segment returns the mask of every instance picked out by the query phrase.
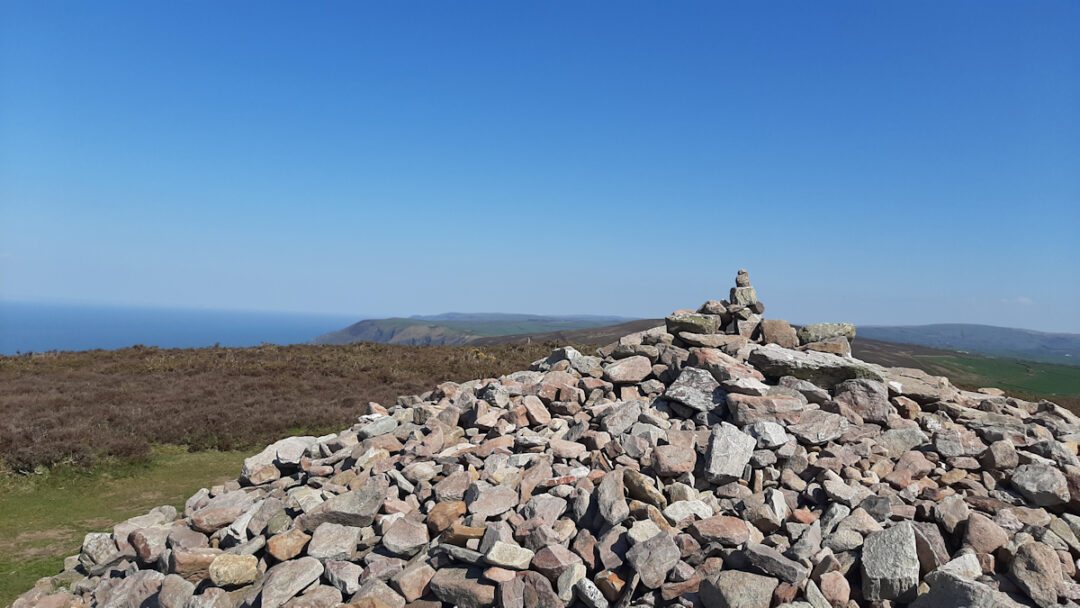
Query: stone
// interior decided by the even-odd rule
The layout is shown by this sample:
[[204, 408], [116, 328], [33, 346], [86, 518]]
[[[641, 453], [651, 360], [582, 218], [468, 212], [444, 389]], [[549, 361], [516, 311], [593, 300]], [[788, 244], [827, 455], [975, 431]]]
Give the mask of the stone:
[[909, 427], [908, 428], [892, 429], [886, 431], [878, 438], [877, 443], [884, 449], [887, 456], [891, 459], [896, 459], [917, 447], [927, 444], [929, 439], [923, 431], [917, 428]]
[[[95, 590], [95, 605], [104, 608], [116, 608], [129, 606], [136, 607], [147, 604], [151, 598], [157, 595], [165, 577], [162, 573], [151, 570], [141, 570], [121, 579], [106, 579], [106, 583]], [[37, 604], [48, 608], [48, 601]]]
[[666, 399], [680, 403], [694, 410], [703, 412], [711, 410], [724, 402], [724, 391], [720, 389], [720, 384], [709, 371], [695, 367], [686, 367], [682, 371], [676, 381], [669, 386], [663, 395]]
[[1059, 605], [1057, 601], [1062, 584], [1061, 562], [1052, 548], [1040, 542], [1030, 542], [1020, 546], [1009, 568], [1009, 574], [1019, 587], [1041, 608], [1048, 608]]
[[794, 435], [800, 442], [809, 445], [822, 445], [839, 438], [847, 431], [850, 425], [847, 419], [838, 414], [817, 410], [807, 410], [802, 413], [797, 422], [786, 426], [787, 431]]
[[535, 554], [531, 550], [509, 543], [500, 541], [496, 541], [485, 555], [485, 561], [490, 564], [501, 567], [517, 570], [527, 570]]
[[737, 546], [749, 541], [750, 533], [747, 523], [740, 518], [722, 515], [718, 515], [694, 522], [689, 527], [690, 533], [699, 541], [704, 544], [715, 542], [725, 546]]
[[979, 513], [972, 513], [967, 520], [964, 542], [980, 553], [990, 554], [1006, 544], [1009, 540], [1008, 534], [998, 525], [988, 517]]
[[307, 545], [312, 537], [299, 529], [293, 529], [271, 537], [267, 542], [267, 552], [279, 561], [284, 561], [289, 560], [299, 555]]
[[671, 315], [665, 318], [665, 322], [667, 333], [676, 334], [683, 332], [694, 334], [716, 334], [719, 330], [723, 322], [721, 315], [690, 313], [688, 314], [677, 314]]
[[862, 378], [882, 382], [884, 377], [869, 365], [854, 359], [818, 352], [802, 352], [785, 349], [774, 344], [755, 347], [749, 354], [748, 363], [767, 376], [774, 377], [790, 376], [812, 382], [819, 386], [830, 388], [845, 380]]
[[305, 531], [313, 531], [321, 524], [327, 522], [356, 527], [362, 527], [369, 526], [373, 523], [375, 515], [381, 507], [385, 498], [384, 492], [378, 487], [366, 485], [357, 490], [335, 496], [323, 502], [299, 518]]
[[343, 594], [349, 596], [355, 594], [360, 587], [359, 582], [359, 578], [363, 571], [362, 567], [351, 562], [341, 561], [327, 561], [324, 565], [324, 571], [323, 576], [327, 582], [339, 590]]
[[793, 438], [787, 433], [782, 425], [771, 421], [763, 420], [754, 423], [746, 428], [745, 430], [749, 435], [757, 440], [757, 448], [771, 449], [776, 448], [786, 443]]
[[764, 319], [761, 324], [762, 335], [763, 339], [766, 344], [775, 344], [784, 348], [792, 349], [796, 347], [800, 344], [796, 331], [787, 321], [776, 319]]
[[944, 457], [974, 456], [983, 452], [986, 448], [975, 432], [959, 426], [951, 426], [940, 430], [933, 434], [933, 443], [936, 451]]
[[888, 423], [888, 417], [893, 409], [889, 402], [888, 390], [882, 382], [864, 379], [853, 379], [842, 382], [835, 386], [835, 394], [834, 399], [837, 403], [849, 407], [866, 422]]
[[574, 584], [574, 594], [583, 604], [589, 608], [609, 608], [609, 603], [597, 586], [592, 581], [587, 578], [583, 578]]
[[552, 544], [538, 551], [532, 559], [531, 568], [546, 576], [552, 583], [556, 582], [561, 574], [572, 565], [582, 563], [582, 559], [577, 555], [562, 545]]
[[195, 590], [195, 585], [176, 574], [168, 574], [163, 579], [159, 589], [157, 601], [160, 608], [185, 608], [193, 595]]
[[442, 601], [460, 608], [485, 608], [495, 605], [495, 586], [481, 582], [481, 571], [477, 569], [455, 568], [447, 568], [438, 569], [430, 581], [431, 592]]
[[519, 574], [517, 578], [521, 585], [522, 606], [530, 608], [561, 608], [565, 603], [559, 598], [548, 579], [534, 571], [526, 571]]
[[984, 468], [1003, 470], [1011, 470], [1017, 467], [1019, 463], [1019, 458], [1015, 448], [1010, 440], [1002, 439], [991, 443], [986, 450], [980, 457], [980, 463]]
[[664, 477], [672, 477], [687, 473], [693, 472], [697, 461], [697, 454], [692, 448], [675, 445], [663, 445], [653, 448], [654, 468], [657, 474]]
[[639, 500], [646, 502], [662, 509], [667, 506], [667, 501], [663, 494], [655, 486], [651, 478], [637, 471], [630, 469], [623, 470], [623, 477], [624, 485], [630, 497]]
[[357, 431], [357, 434], [360, 439], [366, 439], [385, 435], [394, 431], [397, 427], [399, 423], [395, 418], [384, 415], [376, 417], [371, 421], [361, 425]]
[[349, 605], [356, 608], [404, 608], [406, 601], [381, 579], [373, 578], [364, 582], [357, 592], [351, 599]]
[[805, 345], [816, 342], [820, 342], [831, 338], [840, 337], [844, 338], [849, 341], [855, 340], [856, 330], [855, 326], [850, 323], [818, 323], [804, 326], [799, 329], [797, 333], [800, 343]]
[[1026, 464], [1018, 467], [1012, 472], [1010, 483], [1028, 500], [1037, 506], [1044, 507], [1053, 507], [1066, 504], [1071, 500], [1066, 478], [1057, 468], [1044, 464]]
[[757, 443], [754, 438], [742, 432], [736, 427], [726, 422], [713, 427], [706, 458], [705, 473], [708, 480], [715, 484], [722, 484], [739, 479], [743, 475], [745, 467], [749, 462]]
[[495, 486], [480, 482], [470, 486], [465, 496], [468, 512], [484, 519], [499, 515], [508, 511], [518, 504], [519, 495], [513, 488], [501, 485]]
[[319, 525], [315, 530], [307, 546], [307, 555], [322, 560], [351, 560], [361, 538], [362, 529], [328, 522]]
[[258, 559], [252, 555], [219, 554], [215, 557], [209, 568], [209, 575], [212, 582], [219, 587], [235, 587], [249, 584], [255, 581], [259, 576], [258, 565]]
[[436, 572], [427, 562], [418, 562], [409, 565], [391, 579], [393, 586], [407, 602], [412, 602], [426, 595], [430, 589], [429, 585]]
[[861, 564], [862, 568], [863, 594], [866, 599], [875, 601], [888, 600], [909, 601], [914, 598], [919, 580], [920, 566], [916, 545], [914, 529], [910, 522], [902, 522], [867, 536], [863, 544]]
[[770, 608], [774, 593], [779, 583], [777, 579], [752, 573], [735, 570], [723, 570], [716, 577], [702, 581], [699, 591], [700, 598], [705, 606], [721, 608]]
[[652, 373], [652, 364], [648, 358], [643, 356], [638, 355], [626, 358], [605, 366], [603, 370], [603, 378], [610, 382], [618, 384], [634, 384], [642, 381]]
[[613, 436], [617, 436], [630, 429], [633, 424], [637, 422], [643, 411], [641, 402], [635, 401], [616, 404], [611, 412], [604, 417], [601, 421], [601, 428]]
[[423, 523], [404, 517], [395, 521], [384, 534], [382, 540], [382, 545], [392, 554], [404, 557], [412, 556], [425, 546], [429, 541], [427, 526]]
[[782, 581], [797, 585], [801, 583], [809, 576], [809, 570], [799, 563], [784, 556], [774, 548], [751, 542], [746, 545], [744, 551], [750, 563], [768, 575], [778, 578]]
[[599, 513], [603, 520], [613, 527], [628, 518], [630, 513], [624, 494], [623, 475], [608, 474], [603, 478], [597, 488], [596, 498], [598, 503]]
[[960, 608], [997, 608], [1015, 605], [1007, 597], [980, 583], [972, 581], [950, 574], [944, 574], [935, 578], [928, 592], [921, 595], [911, 604], [911, 608], [937, 608], [941, 607]]
[[679, 549], [670, 535], [662, 532], [632, 546], [627, 553], [627, 560], [641, 578], [641, 583], [647, 587], [653, 589], [660, 587], [665, 581], [669, 572], [679, 561], [681, 556]]
[[848, 580], [841, 572], [835, 571], [830, 571], [822, 574], [817, 585], [821, 594], [830, 605], [836, 607], [840, 607], [847, 606], [850, 598], [850, 586]]
[[264, 608], [279, 608], [298, 593], [320, 578], [323, 572], [323, 564], [313, 557], [302, 557], [295, 560], [284, 561], [274, 566], [267, 571], [260, 595], [260, 605]]

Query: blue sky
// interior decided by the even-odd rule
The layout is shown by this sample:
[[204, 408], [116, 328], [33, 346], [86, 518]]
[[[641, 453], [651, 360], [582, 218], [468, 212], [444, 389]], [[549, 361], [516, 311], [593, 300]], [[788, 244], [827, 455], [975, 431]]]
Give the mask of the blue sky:
[[978, 322], [1059, 331], [1080, 331], [1080, 32], [1080, 2], [485, 3], [49, 2], [0, 3], [0, 298], [234, 309], [401, 315], [455, 310], [654, 316], [726, 295], [738, 267], [748, 268], [770, 315], [798, 322], [849, 320], [858, 323]]

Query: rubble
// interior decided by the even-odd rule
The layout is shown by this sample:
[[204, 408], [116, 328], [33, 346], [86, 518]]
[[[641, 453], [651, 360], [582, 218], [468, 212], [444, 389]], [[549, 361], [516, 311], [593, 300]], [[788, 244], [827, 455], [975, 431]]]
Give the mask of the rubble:
[[1080, 469], [1077, 458], [1080, 418], [1050, 402], [1026, 402], [994, 391], [968, 392], [920, 371], [878, 367], [850, 357], [854, 326], [820, 323], [796, 330], [784, 321], [762, 319], [765, 308], [742, 270], [728, 299], [670, 315], [663, 326], [631, 335], [591, 356], [564, 346], [519, 374], [440, 386], [392, 405], [365, 408], [354, 426], [331, 436], [283, 438], [245, 461], [239, 480], [197, 492], [180, 513], [165, 507], [88, 536], [60, 575], [44, 578], [12, 606], [132, 606], [174, 608], [328, 608], [339, 605], [370, 608], [510, 608], [712, 606], [811, 608], [866, 606], [1076, 606], [1080, 596]]

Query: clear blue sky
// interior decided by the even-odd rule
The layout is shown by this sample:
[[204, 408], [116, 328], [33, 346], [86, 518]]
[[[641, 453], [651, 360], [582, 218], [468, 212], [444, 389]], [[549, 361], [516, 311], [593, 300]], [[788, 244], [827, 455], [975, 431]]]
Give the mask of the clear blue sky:
[[798, 322], [846, 320], [862, 323], [976, 322], [1080, 332], [1080, 2], [477, 3], [79, 2], [8, 1], [0, 4], [0, 298], [260, 310], [386, 314], [482, 311], [659, 315], [726, 295], [738, 267], [748, 268], [770, 315]]

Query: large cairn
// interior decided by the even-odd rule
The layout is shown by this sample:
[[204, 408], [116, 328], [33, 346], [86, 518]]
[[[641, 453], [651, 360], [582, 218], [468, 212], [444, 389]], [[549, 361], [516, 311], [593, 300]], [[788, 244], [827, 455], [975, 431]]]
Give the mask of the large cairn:
[[16, 601], [14, 607], [317, 608], [345, 605], [360, 608], [530, 608], [725, 607], [758, 608], [1077, 606], [1080, 547], [1080, 417], [1052, 403], [1023, 401], [990, 389], [969, 393], [917, 370], [879, 367], [829, 350], [854, 336], [845, 326], [806, 326], [797, 332], [784, 322], [768, 322], [744, 272], [727, 302], [708, 302], [696, 312], [677, 312], [663, 326], [623, 337], [592, 356], [564, 347], [525, 370], [495, 379], [443, 383], [421, 395], [401, 397], [388, 408], [374, 403], [358, 409], [358, 423], [336, 434], [285, 438], [246, 460], [238, 480], [197, 492], [181, 510], [165, 506], [86, 537], [80, 553]]

